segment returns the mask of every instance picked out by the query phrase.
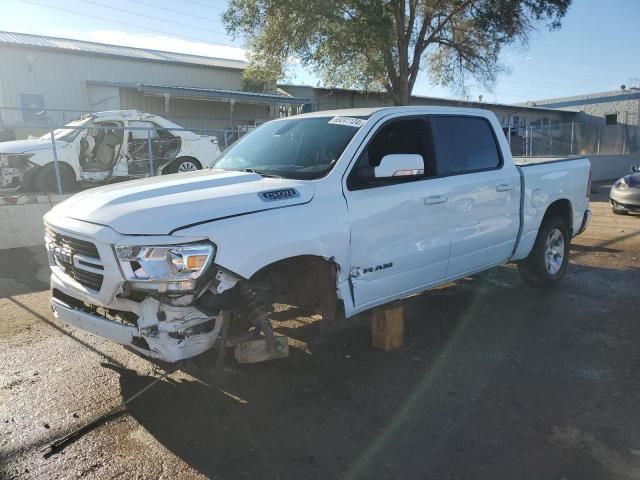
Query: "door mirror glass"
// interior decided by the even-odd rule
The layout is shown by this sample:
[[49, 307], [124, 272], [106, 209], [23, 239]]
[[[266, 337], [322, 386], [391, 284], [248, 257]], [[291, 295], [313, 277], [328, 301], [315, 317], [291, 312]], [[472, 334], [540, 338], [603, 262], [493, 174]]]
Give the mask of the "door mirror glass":
[[385, 156], [381, 160], [380, 165], [374, 168], [374, 172], [375, 178], [384, 178], [404, 176], [418, 176], [424, 174], [424, 161], [422, 155], [416, 154], [390, 154]]

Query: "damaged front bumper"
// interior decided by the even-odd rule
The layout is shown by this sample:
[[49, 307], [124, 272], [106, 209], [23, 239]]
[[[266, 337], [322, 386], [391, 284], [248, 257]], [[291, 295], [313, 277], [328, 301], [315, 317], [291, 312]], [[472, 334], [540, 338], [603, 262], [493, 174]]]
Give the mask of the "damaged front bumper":
[[145, 356], [171, 363], [198, 355], [213, 347], [220, 333], [222, 323], [221, 314], [211, 316], [193, 306], [177, 307], [164, 304], [151, 297], [139, 302], [123, 299], [119, 299], [108, 307], [96, 307], [63, 292], [68, 289], [52, 275], [52, 292], [51, 305], [56, 317], [64, 323], [130, 348]]
[[[123, 239], [108, 228], [74, 221], [81, 233], [76, 230], [72, 233], [47, 225], [46, 243], [51, 273], [51, 305], [56, 317], [62, 322], [128, 347], [145, 356], [171, 363], [195, 356], [213, 347], [218, 339], [222, 324], [221, 309], [198, 306], [195, 293], [183, 294], [153, 291], [133, 293], [127, 289], [127, 284], [120, 269], [112, 246]], [[217, 274], [202, 288], [224, 287]]]
[[32, 154], [6, 154], [0, 153], [0, 190], [11, 189], [17, 189], [22, 186], [26, 175], [36, 166], [28, 161]]

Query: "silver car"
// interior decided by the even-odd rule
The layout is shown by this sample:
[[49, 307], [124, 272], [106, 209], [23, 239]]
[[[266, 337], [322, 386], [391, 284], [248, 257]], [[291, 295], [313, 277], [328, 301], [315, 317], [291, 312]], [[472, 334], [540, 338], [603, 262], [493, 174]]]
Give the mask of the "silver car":
[[611, 188], [610, 193], [610, 200], [613, 212], [617, 214], [627, 214], [631, 212], [640, 213], [640, 167], [632, 166], [631, 173], [626, 175], [615, 182]]

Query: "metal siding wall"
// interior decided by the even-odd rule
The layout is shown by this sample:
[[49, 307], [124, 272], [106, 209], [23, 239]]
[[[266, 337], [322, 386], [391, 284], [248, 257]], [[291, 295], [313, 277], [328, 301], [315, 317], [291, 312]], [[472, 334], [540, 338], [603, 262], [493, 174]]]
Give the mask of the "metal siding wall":
[[[3, 106], [20, 106], [20, 93], [41, 94], [45, 96], [45, 104], [47, 108], [90, 110], [88, 102], [87, 80], [137, 83], [142, 82], [164, 85], [178, 85], [235, 90], [242, 90], [242, 71], [176, 64], [140, 61], [102, 56], [96, 56], [16, 47], [0, 46], [0, 59], [3, 75]], [[31, 71], [28, 71], [27, 56], [33, 58]]]
[[[5, 90], [4, 86], [5, 82], [4, 77], [5, 79], [5, 73], [4, 62], [2, 61], [0, 55], [0, 105], [4, 105], [5, 92], [3, 91]], [[4, 123], [8, 121], [7, 117], [9, 112], [0, 111], [0, 124]]]

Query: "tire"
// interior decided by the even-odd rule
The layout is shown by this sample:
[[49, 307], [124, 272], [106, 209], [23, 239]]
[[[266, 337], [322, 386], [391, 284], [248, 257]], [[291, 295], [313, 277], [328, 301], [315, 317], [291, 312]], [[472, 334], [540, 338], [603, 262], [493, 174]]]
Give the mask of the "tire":
[[[44, 166], [38, 171], [35, 173], [33, 181], [34, 185], [36, 191], [50, 193], [57, 193], [57, 184], [54, 164], [51, 163]], [[59, 164], [60, 181], [63, 193], [68, 193], [73, 192], [77, 189], [77, 184], [74, 171], [71, 167], [66, 164]]]
[[20, 192], [26, 192], [31, 193], [37, 191], [35, 187], [35, 179], [39, 171], [39, 167], [33, 167], [28, 170], [24, 174], [20, 188]]
[[526, 284], [532, 286], [549, 288], [555, 286], [563, 277], [568, 263], [570, 238], [569, 229], [565, 221], [559, 216], [553, 216], [544, 220], [529, 256], [518, 264], [518, 269], [521, 277]]
[[202, 169], [200, 162], [194, 158], [188, 157], [181, 157], [173, 161], [167, 170], [167, 173], [183, 173]]
[[630, 213], [626, 211], [618, 209], [612, 208], [612, 212], [617, 215], [627, 215]]

